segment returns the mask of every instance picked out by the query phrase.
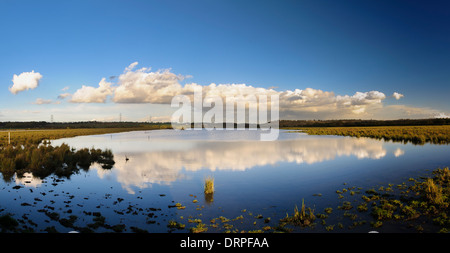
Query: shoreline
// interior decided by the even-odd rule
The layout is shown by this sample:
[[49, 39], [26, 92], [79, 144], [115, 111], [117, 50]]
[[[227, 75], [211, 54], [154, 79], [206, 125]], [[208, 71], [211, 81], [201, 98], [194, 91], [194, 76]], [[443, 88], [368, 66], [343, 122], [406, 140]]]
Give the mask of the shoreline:
[[349, 136], [358, 138], [361, 137], [367, 137], [381, 140], [415, 144], [416, 145], [421, 145], [426, 143], [439, 144], [450, 144], [450, 125], [443, 125], [441, 126], [380, 126], [358, 127], [299, 127], [285, 128], [283, 129], [294, 131], [299, 131], [303, 133], [307, 133], [309, 135], [328, 135]]

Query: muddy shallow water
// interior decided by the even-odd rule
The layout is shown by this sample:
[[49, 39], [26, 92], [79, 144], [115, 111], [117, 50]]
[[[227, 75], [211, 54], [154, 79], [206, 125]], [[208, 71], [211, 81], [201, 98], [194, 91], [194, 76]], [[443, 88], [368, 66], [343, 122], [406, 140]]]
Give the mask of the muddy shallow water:
[[[260, 229], [265, 226], [276, 226], [280, 219], [293, 212], [295, 206], [301, 206], [302, 199], [318, 213], [327, 207], [340, 205], [343, 200], [337, 197], [336, 190], [351, 187], [362, 190], [388, 184], [400, 184], [409, 178], [428, 174], [432, 169], [450, 166], [449, 145], [417, 145], [387, 142], [366, 138], [356, 138], [336, 136], [312, 136], [282, 130], [278, 141], [259, 142], [259, 132], [246, 130], [223, 131], [189, 130], [184, 131], [166, 130], [155, 130], [79, 137], [56, 140], [51, 145], [65, 143], [74, 148], [92, 147], [113, 150], [115, 164], [112, 169], [104, 169], [99, 165], [94, 165], [88, 170], [82, 170], [68, 178], [59, 178], [52, 176], [42, 179], [26, 174], [20, 178], [16, 176], [11, 182], [0, 181], [0, 215], [11, 214], [20, 224], [21, 228], [39, 232], [46, 232], [51, 228], [59, 232], [66, 232], [86, 227], [96, 232], [187, 232], [201, 221], [208, 226], [207, 232], [248, 231]], [[212, 175], [215, 183], [215, 192], [212, 197], [203, 194], [204, 179]], [[328, 224], [352, 222], [336, 212], [326, 220]], [[299, 232], [324, 232], [326, 227], [319, 224], [313, 228], [299, 229]], [[169, 228], [168, 221], [175, 221], [185, 225], [184, 229]], [[367, 223], [350, 231], [363, 232], [373, 230]], [[379, 230], [404, 231], [402, 227], [391, 227], [387, 224]], [[361, 197], [346, 194], [344, 200], [351, 201]]]

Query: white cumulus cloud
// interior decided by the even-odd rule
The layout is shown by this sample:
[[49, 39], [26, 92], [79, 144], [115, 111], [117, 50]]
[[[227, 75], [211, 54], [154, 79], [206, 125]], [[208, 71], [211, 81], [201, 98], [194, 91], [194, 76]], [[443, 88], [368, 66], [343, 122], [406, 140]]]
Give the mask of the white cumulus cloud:
[[392, 96], [397, 100], [398, 100], [403, 97], [404, 97], [404, 95], [396, 92], [394, 92]]
[[303, 90], [297, 89], [293, 91], [288, 90], [280, 93], [280, 110], [286, 114], [290, 115], [295, 118], [301, 115], [305, 118], [335, 118], [345, 116], [351, 117], [351, 115], [361, 115], [367, 112], [367, 109], [374, 108], [381, 106], [382, 101], [386, 96], [381, 92], [377, 91], [361, 92], [357, 92], [353, 95], [335, 95], [334, 92], [329, 92], [311, 88], [307, 88]]
[[363, 113], [368, 106], [381, 104], [382, 100], [386, 98], [385, 94], [379, 91], [357, 92], [353, 95], [336, 95], [332, 92], [312, 88], [278, 91], [271, 89], [254, 87], [246, 84], [220, 84], [200, 85], [195, 83], [185, 84], [183, 87], [179, 82], [185, 79], [185, 76], [175, 74], [167, 70], [159, 70], [151, 73], [150, 68], [144, 68], [133, 70], [137, 64], [136, 62], [126, 68], [123, 74], [120, 75], [118, 85], [114, 92], [113, 101], [117, 103], [156, 103], [169, 104], [174, 96], [179, 95], [185, 95], [192, 96], [196, 88], [201, 88], [203, 97], [210, 96], [221, 96], [225, 102], [225, 97], [241, 96], [252, 95], [256, 96], [263, 95], [280, 95], [280, 110], [306, 111], [311, 112], [344, 110], [357, 114]]
[[[70, 102], [77, 103], [104, 103], [106, 102], [107, 96], [112, 94], [114, 89], [111, 85], [113, 84], [109, 82], [108, 81], [107, 83], [105, 78], [101, 78], [103, 79], [99, 82], [99, 87], [95, 88], [96, 87], [86, 86], [84, 85], [73, 94], [71, 99]], [[61, 94], [60, 97], [65, 97], [70, 96], [67, 94]]]
[[210, 96], [218, 96], [225, 102], [225, 98], [251, 95], [257, 97], [261, 95], [279, 95], [280, 109], [280, 117], [285, 118], [333, 118], [370, 116], [369, 112], [382, 107], [382, 101], [386, 98], [385, 94], [379, 91], [356, 92], [352, 95], [336, 95], [334, 92], [311, 88], [278, 91], [272, 88], [262, 88], [244, 84], [217, 84], [201, 85], [194, 83], [181, 84], [188, 76], [178, 75], [168, 69], [153, 71], [149, 68], [135, 68], [139, 64], [135, 62], [125, 68], [124, 72], [117, 77], [117, 84], [113, 86], [103, 78], [98, 87], [84, 86], [73, 94], [70, 102], [83, 103], [104, 103], [110, 94], [113, 103], [136, 104], [144, 103], [161, 104], [170, 104], [174, 96], [181, 95], [186, 95], [193, 99], [194, 90], [201, 88], [203, 98]]
[[33, 70], [30, 72], [24, 72], [18, 75], [14, 74], [12, 81], [13, 81], [13, 85], [9, 88], [10, 92], [14, 94], [18, 94], [17, 93], [25, 90], [34, 89], [39, 85], [39, 82], [42, 77], [43, 76], [39, 73]]
[[134, 62], [125, 69], [124, 73], [118, 77], [118, 86], [115, 90], [114, 94], [113, 101], [119, 103], [169, 103], [173, 97], [183, 92], [183, 88], [179, 82], [185, 79], [185, 77], [181, 75], [177, 75], [173, 73], [168, 69], [151, 72], [149, 68], [143, 68], [132, 71], [138, 63]]

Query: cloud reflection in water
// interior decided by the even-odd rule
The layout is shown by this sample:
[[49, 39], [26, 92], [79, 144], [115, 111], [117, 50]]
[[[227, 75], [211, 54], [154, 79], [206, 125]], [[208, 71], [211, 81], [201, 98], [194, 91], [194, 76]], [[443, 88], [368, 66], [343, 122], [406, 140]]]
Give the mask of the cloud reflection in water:
[[[157, 142], [146, 143], [151, 147], [147, 151], [143, 145], [140, 152], [129, 153], [122, 151], [115, 152], [116, 163], [113, 169], [118, 181], [124, 188], [133, 193], [132, 187], [145, 188], [153, 184], [168, 184], [184, 177], [183, 170], [193, 172], [206, 169], [212, 171], [222, 170], [239, 171], [285, 162], [300, 164], [311, 164], [331, 160], [343, 156], [352, 156], [358, 159], [379, 159], [385, 156], [387, 152], [383, 147], [383, 142], [365, 138], [311, 138], [263, 142], [264, 146], [258, 141], [189, 141], [191, 145], [184, 145], [178, 141], [169, 141], [164, 143], [176, 147], [173, 151], [167, 149], [155, 150], [154, 146]], [[110, 172], [98, 168], [98, 174]], [[130, 160], [126, 161], [124, 156], [129, 156]]]

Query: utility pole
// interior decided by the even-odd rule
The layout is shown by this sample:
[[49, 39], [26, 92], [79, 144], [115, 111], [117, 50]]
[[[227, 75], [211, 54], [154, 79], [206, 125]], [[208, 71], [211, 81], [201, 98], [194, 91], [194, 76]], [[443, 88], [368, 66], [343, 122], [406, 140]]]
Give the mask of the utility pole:
[[120, 112], [119, 118], [119, 122], [122, 122], [122, 114]]
[[8, 145], [10, 145], [10, 132], [8, 132]]

